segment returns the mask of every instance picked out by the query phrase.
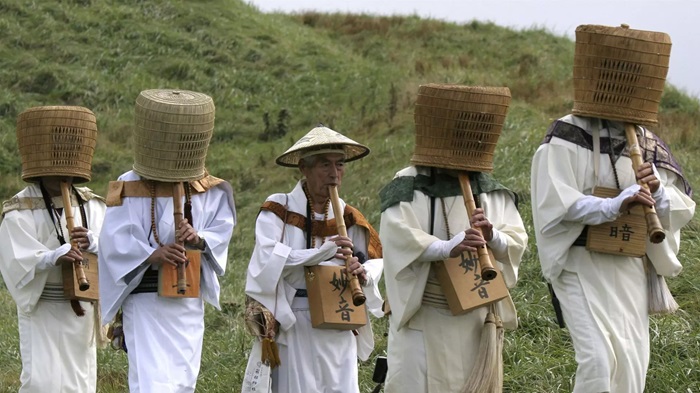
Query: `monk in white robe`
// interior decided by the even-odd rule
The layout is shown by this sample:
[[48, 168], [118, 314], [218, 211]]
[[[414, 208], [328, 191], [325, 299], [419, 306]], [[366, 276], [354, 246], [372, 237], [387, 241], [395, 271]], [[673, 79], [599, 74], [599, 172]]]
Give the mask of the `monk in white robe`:
[[[647, 241], [646, 254], [660, 276], [676, 276], [682, 269], [676, 256], [680, 245], [680, 229], [692, 219], [695, 204], [689, 196], [691, 191], [678, 165], [665, 144], [643, 127], [636, 128], [646, 162], [637, 174], [633, 171], [626, 144], [623, 124], [599, 119], [569, 115], [554, 123], [533, 158], [531, 180], [533, 219], [542, 271], [560, 302], [564, 319], [571, 335], [578, 365], [574, 392], [643, 393], [650, 354], [647, 281], [642, 258], [620, 256], [588, 251], [584, 242], [577, 241], [587, 225], [594, 225], [612, 221], [633, 204], [654, 205], [666, 234], [665, 240], [657, 245]], [[590, 195], [596, 185], [624, 190], [618, 198], [601, 198]], [[592, 140], [597, 133], [600, 137], [600, 156], [594, 156]], [[637, 186], [637, 177], [650, 184], [651, 193]], [[599, 162], [598, 179], [595, 175], [595, 160]]]
[[[291, 167], [297, 166], [304, 177], [289, 194], [272, 194], [267, 200], [256, 221], [256, 242], [247, 272], [246, 293], [270, 310], [279, 324], [279, 332], [275, 338], [282, 364], [272, 370], [271, 386], [266, 387], [275, 393], [359, 393], [357, 359], [367, 360], [374, 344], [370, 322], [356, 331], [312, 328], [304, 267], [319, 265], [345, 265], [345, 260], [351, 251], [348, 273], [357, 276], [363, 288], [368, 311], [380, 312], [382, 300], [377, 287], [382, 272], [381, 247], [379, 237], [359, 211], [352, 209], [356, 224], [347, 228], [347, 237], [337, 235], [335, 225], [326, 233], [306, 232], [307, 226], [286, 225], [282, 218], [285, 212], [279, 212], [280, 216], [265, 207], [272, 203], [280, 206], [291, 215], [296, 215], [312, 227], [328, 227], [329, 220], [338, 219], [330, 207], [329, 185], [341, 185], [346, 161], [368, 154], [369, 149], [323, 126], [316, 127], [277, 160], [278, 164]], [[254, 367], [260, 360], [260, 342], [256, 338], [243, 385], [243, 392], [251, 391], [256, 377]], [[270, 383], [268, 377], [255, 391], [270, 391], [262, 388]], [[360, 254], [370, 259], [362, 265], [358, 258]], [[341, 199], [339, 204], [347, 211], [345, 202]], [[314, 145], [319, 140], [326, 145]]]
[[[159, 265], [184, 258], [183, 249], [176, 248], [172, 197], [157, 197], [155, 207], [158, 239], [165, 246], [159, 247], [152, 230], [151, 197], [125, 197], [117, 204], [108, 206], [101, 237], [104, 241], [100, 243], [100, 293], [104, 323], [110, 322], [121, 307], [123, 314], [123, 327], [129, 362], [129, 386], [131, 392], [183, 393], [194, 392], [200, 367], [204, 330], [204, 301], [220, 309], [219, 299], [220, 289], [218, 277], [225, 273], [229, 244], [236, 219], [232, 190], [228, 182], [206, 176], [207, 182], [197, 181], [191, 182], [192, 224], [184, 220], [179, 231], [181, 240], [202, 250], [201, 265], [200, 298], [177, 298], [159, 297], [156, 290], [137, 290], [148, 270], [157, 270]], [[120, 176], [119, 181], [139, 181], [141, 177], [130, 171]]]
[[[17, 305], [20, 351], [22, 362], [20, 393], [64, 392], [69, 393], [87, 393], [96, 391], [96, 336], [100, 334], [100, 326], [94, 304], [79, 301], [85, 315], [78, 317], [70, 303], [63, 295], [62, 263], [72, 263], [81, 256], [71, 247], [58, 180], [48, 178], [43, 180], [55, 212], [48, 210], [38, 183], [31, 184], [3, 204], [3, 218], [0, 229], [3, 245], [0, 249], [0, 270], [5, 284]], [[79, 243], [81, 250], [97, 252], [98, 237], [105, 211], [104, 200], [83, 187], [76, 187], [77, 193], [82, 200], [87, 222], [83, 223], [75, 194], [72, 198], [76, 228], [69, 235]], [[61, 244], [57, 238], [62, 234], [66, 243]], [[48, 215], [54, 213], [55, 227]]]
[[[476, 251], [476, 247], [487, 243], [509, 288], [516, 284], [521, 258], [526, 248], [528, 238], [514, 200], [514, 195], [491, 178], [481, 173], [478, 177], [489, 181], [472, 181], [472, 189], [478, 196], [481, 205], [470, 219], [487, 233], [484, 238], [471, 226], [457, 178], [444, 171], [437, 174], [435, 180], [430, 180], [431, 168], [411, 166], [398, 172], [393, 182], [382, 190], [382, 211], [380, 233], [384, 251], [386, 295], [391, 308], [387, 363], [388, 369], [385, 389], [386, 393], [421, 392], [436, 393], [461, 392], [473, 368], [479, 349], [480, 338], [488, 308], [482, 307], [460, 316], [453, 316], [446, 304], [435, 304], [424, 300], [424, 294], [441, 292], [430, 262], [458, 255], [464, 251]], [[515, 309], [509, 296], [496, 304], [505, 328], [514, 329], [517, 325]], [[431, 231], [431, 195], [435, 197], [434, 218]]]

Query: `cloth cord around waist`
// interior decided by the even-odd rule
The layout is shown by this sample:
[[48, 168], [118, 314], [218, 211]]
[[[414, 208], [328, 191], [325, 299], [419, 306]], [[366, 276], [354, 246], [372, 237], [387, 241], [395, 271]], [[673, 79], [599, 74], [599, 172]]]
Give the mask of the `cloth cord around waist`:
[[433, 266], [431, 266], [427, 282], [424, 291], [422, 299], [422, 304], [437, 308], [444, 309], [449, 309], [445, 295], [437, 279]]
[[41, 300], [56, 301], [63, 301], [68, 300], [64, 295], [63, 284], [53, 283], [48, 283], [48, 281], [45, 285], [40, 297]]

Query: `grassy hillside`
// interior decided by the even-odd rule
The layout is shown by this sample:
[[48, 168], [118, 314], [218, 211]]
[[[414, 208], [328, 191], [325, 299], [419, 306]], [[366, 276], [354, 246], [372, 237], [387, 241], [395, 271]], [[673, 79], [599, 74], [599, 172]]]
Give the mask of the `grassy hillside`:
[[[350, 164], [340, 196], [359, 208], [379, 227], [378, 190], [407, 164], [413, 148], [412, 110], [418, 85], [425, 83], [452, 83], [511, 87], [513, 99], [495, 160], [495, 175], [522, 196], [521, 212], [531, 236], [519, 286], [512, 293], [519, 310], [521, 329], [507, 335], [505, 388], [510, 392], [570, 392], [576, 363], [566, 331], [557, 329], [536, 255], [529, 200], [529, 162], [549, 123], [571, 110], [573, 42], [541, 30], [512, 31], [489, 23], [474, 22], [460, 25], [411, 17], [379, 17], [307, 13], [298, 15], [262, 14], [239, 0], [210, 0], [192, 1], [0, 0], [0, 141], [0, 197], [7, 199], [22, 187], [14, 126], [17, 114], [31, 106], [65, 104], [89, 107], [98, 115], [99, 138], [91, 186], [103, 195], [108, 181], [131, 168], [133, 104], [140, 90], [155, 88], [189, 89], [211, 94], [218, 109], [215, 132], [207, 163], [210, 172], [231, 182], [234, 188], [239, 218], [222, 287], [223, 312], [207, 308], [205, 344], [198, 392], [227, 392], [239, 390], [250, 342], [242, 324], [243, 279], [253, 243], [253, 224], [258, 207], [268, 194], [290, 190], [299, 175], [295, 170], [276, 167], [273, 159], [320, 121], [372, 148], [371, 156]], [[700, 392], [700, 294], [700, 239], [697, 219], [684, 233], [681, 256], [686, 268], [681, 276], [668, 282], [684, 311], [672, 317], [652, 320], [652, 359], [648, 379], [648, 392]], [[679, 157], [691, 183], [700, 171], [699, 146], [700, 104], [669, 85], [664, 95], [659, 132]], [[0, 392], [17, 391], [20, 367], [15, 306], [6, 290], [1, 289], [0, 302]], [[127, 361], [124, 354], [107, 349], [98, 353], [99, 392], [125, 392]], [[376, 354], [385, 352], [387, 320], [375, 320]], [[360, 365], [362, 392], [371, 390], [372, 361]]]

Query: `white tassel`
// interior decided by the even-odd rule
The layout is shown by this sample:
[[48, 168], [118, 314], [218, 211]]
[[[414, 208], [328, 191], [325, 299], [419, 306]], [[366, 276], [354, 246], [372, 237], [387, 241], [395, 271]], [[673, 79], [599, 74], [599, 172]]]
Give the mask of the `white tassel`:
[[654, 315], [661, 315], [672, 314], [678, 310], [679, 306], [668, 288], [664, 276], [658, 275], [655, 268], [648, 258], [649, 257], [644, 256], [645, 270], [647, 278], [648, 290], [648, 302], [649, 314]]
[[504, 329], [501, 317], [496, 313], [496, 323], [497, 345], [497, 350], [496, 354], [497, 358], [496, 362], [497, 364], [497, 378], [494, 384], [494, 393], [503, 393], [503, 383], [504, 379], [503, 362], [504, 335]]
[[99, 300], [93, 303], [94, 312], [93, 315], [94, 328], [93, 333], [93, 339], [96, 343], [97, 348], [103, 349], [106, 348], [110, 341], [107, 335], [109, 324], [102, 326], [101, 323], [101, 309], [100, 305]]
[[487, 393], [495, 392], [499, 371], [497, 362], [499, 358], [496, 353], [499, 351], [498, 345], [496, 319], [493, 312], [488, 312], [481, 334], [481, 338], [475, 366], [471, 371], [470, 375], [461, 392], [462, 393]]

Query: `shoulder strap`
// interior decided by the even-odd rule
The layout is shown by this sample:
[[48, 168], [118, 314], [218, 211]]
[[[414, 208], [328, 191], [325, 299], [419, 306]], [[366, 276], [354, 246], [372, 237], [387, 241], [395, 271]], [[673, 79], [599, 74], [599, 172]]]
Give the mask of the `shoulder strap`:
[[[118, 206], [122, 205], [122, 199], [128, 197], [136, 197], [151, 198], [151, 189], [149, 183], [152, 181], [146, 180], [136, 180], [134, 181], [113, 181], [109, 182], [108, 191], [106, 202], [107, 206]], [[224, 182], [224, 180], [211, 176], [206, 176], [205, 178], [195, 181], [188, 182], [193, 194], [202, 193]], [[172, 183], [166, 182], [156, 182], [156, 197], [173, 197], [173, 192]]]
[[272, 201], [267, 201], [263, 203], [259, 211], [269, 211], [273, 213], [286, 223], [292, 225], [301, 229], [305, 231], [305, 216], [295, 212], [289, 211], [282, 205], [276, 202]]
[[86, 211], [84, 205], [86, 201], [85, 201], [81, 195], [77, 190], [75, 186], [71, 186], [71, 188], [75, 194], [79, 209], [81, 217], [81, 222], [82, 226], [86, 229], [90, 229], [88, 227], [87, 216]]
[[364, 216], [358, 209], [346, 204], [344, 215], [344, 217], [350, 217], [350, 219], [346, 218], [346, 225], [348, 226], [356, 224], [368, 230], [369, 236], [368, 253], [370, 259], [382, 258], [383, 254], [383, 250], [378, 232], [375, 230]]
[[[55, 229], [57, 238], [60, 244], [62, 245], [66, 243], [66, 241], [59, 221], [57, 226], [56, 220], [54, 216], [55, 210], [51, 201], [51, 198], [47, 191], [41, 182], [39, 184], [43, 199], [45, 203], [46, 210], [48, 214]], [[64, 205], [63, 209], [72, 208], [71, 206], [65, 207]]]
[[[368, 249], [369, 257], [373, 259], [382, 257], [382, 248], [379, 236], [377, 232], [369, 223], [360, 211], [351, 206], [346, 204], [343, 217], [347, 228], [354, 225], [358, 225], [368, 230], [369, 234], [369, 244]], [[306, 217], [298, 213], [292, 211], [288, 211], [283, 205], [273, 201], [267, 201], [261, 206], [260, 211], [269, 211], [273, 213], [283, 221], [300, 229], [306, 232]], [[324, 221], [312, 220], [311, 232], [313, 236], [325, 237], [338, 234], [335, 222], [335, 218], [328, 221]]]
[[[307, 232], [306, 225], [306, 217], [303, 215], [292, 211], [288, 211], [283, 205], [273, 201], [267, 201], [261, 206], [260, 211], [269, 211], [273, 213], [285, 222]], [[312, 220], [311, 231], [312, 235], [320, 237], [326, 237], [338, 234], [335, 222], [335, 218], [332, 219], [327, 221]], [[356, 223], [356, 219], [353, 214], [348, 213], [347, 206], [344, 212], [344, 216], [346, 227], [350, 227]]]
[[19, 197], [15, 195], [10, 199], [3, 202], [2, 207], [3, 211], [2, 212], [3, 216], [8, 213], [14, 210], [28, 210], [45, 209], [45, 200], [41, 197]]
[[600, 125], [597, 127], [593, 127], [592, 133], [594, 168], [595, 186], [599, 185], [600, 157]]

